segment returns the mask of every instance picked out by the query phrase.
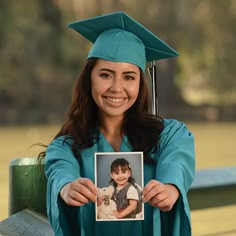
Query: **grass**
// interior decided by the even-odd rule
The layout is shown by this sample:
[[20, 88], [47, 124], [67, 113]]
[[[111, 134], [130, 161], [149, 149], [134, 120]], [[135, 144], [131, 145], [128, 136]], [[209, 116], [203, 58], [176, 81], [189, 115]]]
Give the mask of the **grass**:
[[[0, 153], [0, 192], [1, 196], [0, 207], [0, 221], [8, 217], [8, 188], [9, 180], [8, 171], [11, 160], [17, 158], [37, 156], [38, 153], [44, 149], [37, 146], [31, 146], [34, 144], [40, 142], [48, 144], [58, 130], [59, 126], [21, 126], [19, 127], [0, 127], [0, 138], [1, 142]], [[236, 137], [236, 123], [189, 123], [188, 126], [195, 136], [196, 160], [196, 165], [197, 169], [214, 168], [230, 166], [236, 166], [236, 147], [235, 143]], [[192, 212], [193, 230], [193, 236], [228, 235], [226, 236], [235, 235], [236, 229], [233, 222], [236, 217], [236, 206], [231, 207], [226, 207], [196, 211]], [[221, 232], [219, 234], [215, 232]]]

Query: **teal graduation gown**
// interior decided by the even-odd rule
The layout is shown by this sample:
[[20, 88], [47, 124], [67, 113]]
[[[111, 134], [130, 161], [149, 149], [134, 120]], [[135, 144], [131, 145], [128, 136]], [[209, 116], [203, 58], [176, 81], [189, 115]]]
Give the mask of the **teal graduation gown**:
[[[82, 151], [82, 161], [80, 164], [72, 153], [70, 140], [63, 142], [65, 137], [59, 137], [50, 144], [46, 152], [45, 171], [48, 180], [47, 187], [47, 209], [48, 217], [56, 236], [70, 236], [74, 235], [81, 236], [127, 236], [187, 236], [191, 235], [191, 227], [190, 212], [187, 197], [187, 192], [193, 180], [195, 169], [195, 163], [194, 140], [193, 136], [188, 130], [184, 124], [175, 120], [164, 120], [164, 128], [161, 134], [157, 149], [150, 156], [156, 160], [156, 165], [150, 165], [144, 164], [144, 185], [150, 180], [155, 179], [163, 183], [167, 183], [176, 185], [181, 195], [170, 212], [162, 212], [157, 208], [151, 207], [147, 202], [145, 205], [145, 213], [143, 221], [96, 221], [95, 214], [95, 203], [90, 203], [80, 207], [67, 206], [60, 198], [59, 193], [62, 187], [66, 184], [73, 181], [78, 178], [83, 177], [89, 178], [94, 182], [94, 152], [115, 152], [112, 147], [100, 132], [98, 141], [93, 146]], [[123, 137], [120, 152], [126, 152], [133, 151], [126, 136]]]

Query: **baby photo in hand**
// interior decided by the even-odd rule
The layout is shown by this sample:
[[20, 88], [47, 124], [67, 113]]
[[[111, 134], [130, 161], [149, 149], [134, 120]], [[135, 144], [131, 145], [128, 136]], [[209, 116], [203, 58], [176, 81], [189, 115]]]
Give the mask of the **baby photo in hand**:
[[117, 152], [115, 153], [95, 153], [95, 184], [98, 192], [96, 206], [96, 221], [121, 220], [144, 220], [144, 209], [142, 199], [143, 177], [143, 152], [133, 152], [123, 153]]

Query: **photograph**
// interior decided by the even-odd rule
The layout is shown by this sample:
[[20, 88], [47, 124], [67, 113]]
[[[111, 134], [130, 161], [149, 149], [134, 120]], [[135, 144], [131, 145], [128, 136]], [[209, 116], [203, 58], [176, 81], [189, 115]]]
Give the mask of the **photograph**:
[[142, 200], [143, 176], [143, 152], [114, 152], [110, 153], [108, 152], [104, 153], [95, 153], [95, 183], [98, 192], [96, 206], [96, 221], [133, 220], [144, 220], [144, 208]]

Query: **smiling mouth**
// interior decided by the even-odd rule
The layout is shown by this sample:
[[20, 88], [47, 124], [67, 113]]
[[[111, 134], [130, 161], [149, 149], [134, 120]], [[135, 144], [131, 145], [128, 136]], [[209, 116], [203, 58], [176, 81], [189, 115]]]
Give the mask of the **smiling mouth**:
[[110, 97], [106, 97], [104, 98], [111, 102], [115, 103], [119, 103], [123, 102], [126, 98], [118, 98]]

